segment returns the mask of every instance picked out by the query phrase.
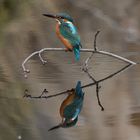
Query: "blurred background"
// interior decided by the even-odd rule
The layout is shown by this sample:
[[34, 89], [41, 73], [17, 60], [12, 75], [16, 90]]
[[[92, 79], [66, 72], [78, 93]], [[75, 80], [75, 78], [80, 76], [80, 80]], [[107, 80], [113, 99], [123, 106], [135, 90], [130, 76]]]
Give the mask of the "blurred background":
[[[48, 61], [47, 65], [42, 65], [38, 57], [36, 56], [31, 59], [26, 66], [30, 69], [30, 73], [25, 80], [21, 65], [24, 59], [31, 53], [42, 48], [49, 47], [64, 47], [55, 34], [55, 21], [42, 16], [43, 13], [50, 13], [55, 14], [61, 12], [65, 12], [69, 14], [73, 17], [79, 32], [83, 46], [83, 48], [93, 48], [94, 35], [98, 29], [101, 31], [97, 40], [97, 45], [99, 49], [111, 52], [127, 58], [136, 62], [140, 62], [140, 13], [139, 15], [140, 4], [140, 0], [73, 0], [44, 0], [40, 1], [36, 0], [0, 0], [0, 86], [0, 140], [15, 140], [19, 139], [28, 140], [57, 140], [79, 140], [139, 140], [140, 138], [140, 65], [134, 66], [117, 76], [102, 83], [100, 91], [101, 101], [105, 108], [103, 113], [97, 103], [95, 92], [95, 87], [83, 89], [86, 94], [83, 109], [79, 117], [79, 120], [76, 126], [68, 129], [61, 128], [52, 132], [48, 132], [47, 130], [61, 121], [59, 114], [59, 109], [61, 102], [65, 99], [66, 95], [65, 95], [47, 100], [33, 100], [23, 99], [24, 90], [28, 89], [30, 95], [36, 96], [40, 95], [44, 88], [48, 90], [50, 95], [75, 87], [77, 81], [81, 80], [83, 85], [92, 81], [80, 70], [83, 63], [90, 53], [81, 53], [81, 59], [79, 62], [75, 62], [74, 57], [72, 53], [58, 52], [44, 52], [43, 55]], [[102, 78], [116, 71], [125, 65], [125, 63], [110, 57], [101, 55], [95, 55], [90, 62], [90, 72], [95, 76], [97, 80]]]

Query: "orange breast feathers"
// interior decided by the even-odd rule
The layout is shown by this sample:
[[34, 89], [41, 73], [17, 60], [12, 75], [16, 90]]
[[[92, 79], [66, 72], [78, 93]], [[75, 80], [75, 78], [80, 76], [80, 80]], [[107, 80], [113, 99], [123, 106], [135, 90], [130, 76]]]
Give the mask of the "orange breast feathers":
[[65, 46], [67, 49], [68, 50], [72, 50], [74, 48], [72, 46], [67, 39], [66, 39], [61, 35], [59, 27], [61, 25], [57, 24], [56, 25], [56, 33], [59, 38]]
[[75, 97], [75, 91], [71, 91], [71, 92], [68, 96], [62, 103], [60, 109], [60, 114], [63, 119], [63, 116], [64, 108], [72, 102]]

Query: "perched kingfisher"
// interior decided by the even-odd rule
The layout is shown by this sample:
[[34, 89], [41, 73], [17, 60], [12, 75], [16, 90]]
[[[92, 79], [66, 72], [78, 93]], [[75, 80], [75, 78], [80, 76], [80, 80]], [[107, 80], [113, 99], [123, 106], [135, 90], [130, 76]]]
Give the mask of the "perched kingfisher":
[[75, 90], [72, 90], [69, 94], [67, 98], [63, 101], [60, 107], [60, 115], [62, 119], [62, 122], [56, 126], [55, 126], [48, 130], [49, 131], [54, 129], [59, 128], [61, 127], [66, 128], [74, 126], [77, 122], [78, 120], [78, 116], [81, 111], [83, 105], [84, 95], [84, 94], [81, 87], [81, 81], [78, 81], [76, 86]]
[[80, 37], [77, 31], [77, 29], [74, 25], [73, 22], [73, 18], [67, 14], [65, 13], [60, 13], [55, 15], [49, 14], [42, 14], [45, 16], [56, 19], [57, 22], [56, 27], [56, 33], [58, 37], [62, 42], [64, 44], [68, 51], [72, 51], [73, 50], [75, 55], [75, 59], [78, 60], [80, 59], [80, 48], [82, 48], [81, 42], [80, 41]]

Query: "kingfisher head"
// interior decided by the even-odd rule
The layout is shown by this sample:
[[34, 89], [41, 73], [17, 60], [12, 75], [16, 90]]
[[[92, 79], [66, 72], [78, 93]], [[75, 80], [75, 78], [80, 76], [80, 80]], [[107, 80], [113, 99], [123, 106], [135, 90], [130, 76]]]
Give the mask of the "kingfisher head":
[[49, 14], [43, 14], [44, 16], [48, 16], [47, 17], [56, 19], [57, 22], [61, 23], [61, 21], [66, 22], [66, 21], [73, 22], [73, 18], [69, 15], [65, 13], [59, 13], [55, 15]]

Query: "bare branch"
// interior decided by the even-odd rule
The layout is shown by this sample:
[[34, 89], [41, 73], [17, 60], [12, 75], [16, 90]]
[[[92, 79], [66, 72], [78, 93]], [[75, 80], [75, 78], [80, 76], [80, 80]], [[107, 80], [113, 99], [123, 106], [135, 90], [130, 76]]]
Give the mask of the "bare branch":
[[92, 53], [86, 60], [83, 66], [82, 65], [82, 70], [85, 71], [89, 70], [88, 69], [88, 63], [90, 59], [91, 59], [94, 53], [96, 53], [97, 49], [96, 42], [97, 38], [97, 34], [98, 35], [100, 31], [97, 31], [95, 35], [94, 42], [94, 51], [92, 51]]
[[[127, 65], [121, 69], [114, 73], [109, 75], [110, 76], [108, 76], [97, 81], [99, 83], [100, 83], [115, 76], [116, 75], [122, 72], [131, 66], [133, 65], [131, 64], [129, 64]], [[64, 91], [63, 91], [59, 93], [46, 96], [45, 98], [51, 98], [65, 94], [69, 93], [71, 90], [66, 90]], [[85, 88], [98, 84], [95, 82], [93, 82], [82, 86], [81, 88]]]
[[94, 50], [97, 51], [97, 48], [96, 43], [97, 37], [100, 32], [101, 31], [97, 31], [95, 35], [94, 44]]
[[[103, 78], [97, 81], [99, 83], [100, 83], [113, 77], [116, 75], [121, 74], [119, 73], [123, 72], [130, 67], [134, 65], [132, 64], [127, 64], [127, 65], [114, 73], [109, 75], [109, 76]], [[82, 88], [86, 88], [92, 86], [96, 84], [96, 82], [92, 82], [92, 83], [82, 86]]]
[[[32, 96], [30, 93], [29, 95], [27, 88], [24, 92], [24, 94], [23, 98], [37, 99], [43, 99], [41, 98], [46, 99], [54, 97], [59, 96], [63, 94], [68, 94], [72, 92], [72, 91], [76, 89], [72, 88], [71, 90], [67, 90], [59, 93], [58, 94], [50, 95], [48, 95], [48, 97], [46, 93], [48, 93], [48, 92], [45, 88], [43, 91], [41, 94], [41, 95], [37, 96]], [[45, 94], [46, 94], [44, 97], [43, 95]]]
[[96, 79], [92, 76], [91, 75], [88, 71], [88, 68], [87, 70], [83, 69], [84, 72], [87, 73], [88, 77], [95, 83], [96, 87], [96, 94], [98, 102], [98, 104], [101, 108], [101, 111], [104, 111], [104, 108], [101, 103], [99, 96], [99, 89], [102, 87], [99, 86], [99, 82], [95, 80]]
[[[88, 63], [91, 59], [94, 53], [93, 51], [92, 53], [86, 60], [84, 64], [84, 67], [82, 69], [95, 84], [96, 86], [96, 94], [98, 102], [98, 104], [101, 108], [101, 111], [104, 111], [104, 107], [102, 106], [99, 96], [99, 87], [100, 89], [99, 82], [89, 73], [88, 68]], [[97, 31], [95, 35], [94, 42], [94, 47], [95, 53], [97, 51], [96, 42], [97, 38], [97, 34], [98, 35], [100, 31]]]
[[101, 111], [104, 111], [104, 107], [102, 105], [100, 101], [99, 94], [99, 90], [101, 87], [100, 88], [98, 81], [96, 84], [96, 94], [98, 102], [98, 104], [101, 108]]
[[[42, 93], [40, 94], [42, 95], [37, 96], [33, 96], [28, 93], [29, 91], [26, 89], [25, 89], [23, 98], [32, 98], [37, 99], [46, 98], [48, 96], [46, 96], [48, 92], [47, 89], [44, 89]], [[45, 95], [44, 96], [44, 94], [45, 94]]]
[[87, 67], [82, 70], [86, 73], [87, 73], [88, 77], [94, 82], [96, 83], [97, 82], [95, 78], [92, 76], [91, 75], [88, 70], [88, 67]]
[[[93, 82], [86, 85], [82, 86], [82, 88], [86, 88], [91, 86], [96, 85], [96, 94], [99, 106], [100, 106], [102, 111], [104, 110], [104, 109], [100, 101], [99, 94], [99, 90], [100, 88], [99, 83], [100, 83], [106, 80], [111, 78], [116, 75], [122, 72], [131, 66], [132, 66], [138, 63], [136, 63], [125, 58], [109, 52], [103, 51], [98, 51], [96, 46], [96, 42], [97, 36], [98, 35], [100, 31], [97, 31], [95, 35], [94, 44], [94, 49], [80, 49], [81, 52], [92, 52], [92, 53], [86, 60], [83, 66], [82, 70], [86, 73], [87, 73], [88, 76]], [[98, 81], [92, 76], [91, 75], [88, 70], [88, 63], [91, 59], [94, 53], [102, 54], [105, 55], [110, 56], [123, 61], [129, 64], [125, 66], [121, 69], [112, 74], [110, 74], [110, 75], [99, 80]], [[25, 75], [26, 76], [27, 76], [26, 73], [30, 72], [29, 71], [29, 70], [25, 68], [25, 63], [32, 57], [37, 54], [38, 54], [39, 57], [43, 64], [44, 64], [48, 61], [46, 61], [42, 58], [41, 53], [45, 51], [66, 51], [66, 49], [64, 48], [45, 48], [38, 51], [37, 51], [28, 56], [23, 62], [22, 65], [23, 71], [24, 69]], [[29, 93], [28, 95], [28, 91], [26, 89], [25, 92], [24, 97], [29, 98], [41, 99], [42, 98], [46, 99], [62, 95], [63, 94], [67, 94], [71, 91], [76, 89], [71, 88], [73, 89], [69, 90], [67, 90], [56, 94], [50, 95], [46, 96], [48, 95], [43, 96], [48, 92], [45, 88], [44, 90], [40, 96], [31, 96]]]
[[46, 59], [45, 61], [41, 55], [41, 52], [38, 53], [40, 54], [38, 54], [40, 59], [43, 64], [46, 64], [47, 63]]
[[[104, 108], [101, 103], [99, 96], [99, 89], [102, 88], [98, 84], [106, 80], [111, 78], [116, 75], [122, 72], [131, 66], [138, 64], [125, 58], [109, 52], [103, 51], [98, 51], [96, 44], [97, 37], [100, 31], [97, 31], [95, 35], [94, 42], [94, 49], [80, 49], [81, 52], [92, 52], [92, 53], [86, 60], [82, 68], [82, 69], [88, 76], [93, 82], [89, 84], [82, 86], [82, 88], [86, 88], [91, 86], [96, 85], [96, 94], [98, 102], [98, 104], [101, 108], [102, 111], [104, 111]], [[97, 80], [89, 73], [88, 68], [88, 63], [91, 59], [93, 57], [94, 53], [96, 53], [104, 55], [110, 56], [123, 61], [129, 64], [123, 67], [123, 68], [108, 76], [99, 80]], [[42, 58], [41, 53], [45, 51], [66, 51], [66, 49], [64, 48], [44, 48], [40, 50], [35, 52], [30, 55], [23, 61], [22, 66], [23, 70], [25, 74], [25, 77], [27, 77], [27, 72], [28, 74], [29, 70], [25, 68], [25, 63], [32, 57], [37, 54], [39, 54], [38, 55], [40, 59], [43, 64], [47, 63], [47, 61]], [[68, 90], [52, 95], [48, 95], [48, 97], [46, 93], [48, 92], [45, 88], [44, 90], [40, 96], [32, 96], [26, 92], [28, 91], [26, 89], [25, 92], [24, 97], [29, 98], [41, 99], [42, 98], [46, 99], [58, 96], [64, 94], [66, 94], [75, 89]]]
[[[32, 53], [23, 61], [22, 66], [24, 72], [24, 76], [27, 77], [27, 73], [31, 72], [29, 71], [30, 70], [26, 68], [25, 65], [32, 57], [38, 54], [40, 59], [43, 64], [47, 63], [47, 61], [42, 58], [41, 53], [45, 51], [66, 51], [66, 49], [64, 48], [44, 48], [40, 50]], [[136, 64], [138, 64], [125, 58], [112, 53], [111, 53], [104, 51], [96, 51], [93, 49], [80, 49], [81, 52], [90, 52], [102, 54], [114, 57], [114, 58], [119, 59], [125, 62], [130, 63], [134, 65]], [[87, 60], [87, 64], [89, 60], [88, 59], [90, 59], [91, 58], [93, 54], [92, 54]]]

